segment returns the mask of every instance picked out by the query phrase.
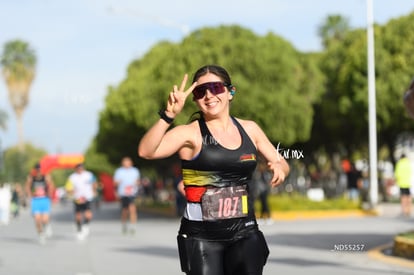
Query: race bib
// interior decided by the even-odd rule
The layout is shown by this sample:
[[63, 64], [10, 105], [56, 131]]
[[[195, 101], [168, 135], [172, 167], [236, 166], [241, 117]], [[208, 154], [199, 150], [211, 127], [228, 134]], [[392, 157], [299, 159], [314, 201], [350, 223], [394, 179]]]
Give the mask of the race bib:
[[246, 217], [248, 213], [248, 203], [246, 186], [230, 186], [232, 187], [218, 188], [214, 188], [208, 189], [203, 195], [201, 201], [201, 205], [203, 217], [203, 220], [215, 220], [235, 218]]
[[76, 199], [76, 203], [78, 204], [82, 204], [86, 202], [87, 201], [85, 197], [81, 196], [83, 197], [78, 197], [80, 198]]
[[131, 186], [126, 186], [124, 189], [124, 194], [127, 196], [133, 196], [134, 194], [134, 186], [129, 185]]
[[36, 186], [34, 189], [34, 196], [37, 197], [42, 197], [46, 196], [46, 191], [44, 186]]

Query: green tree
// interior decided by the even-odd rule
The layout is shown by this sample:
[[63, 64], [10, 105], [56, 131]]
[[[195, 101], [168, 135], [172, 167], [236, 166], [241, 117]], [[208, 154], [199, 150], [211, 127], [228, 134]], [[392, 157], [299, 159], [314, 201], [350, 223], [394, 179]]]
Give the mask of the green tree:
[[[366, 29], [358, 29], [347, 32], [340, 43], [332, 43], [324, 52], [321, 59], [321, 68], [326, 77], [326, 90], [320, 103], [316, 108], [315, 121], [312, 133], [312, 141], [320, 146], [329, 147], [330, 152], [345, 149], [350, 152], [366, 148], [368, 141], [368, 98]], [[414, 26], [414, 12], [407, 16], [392, 20], [383, 26], [375, 26], [375, 56], [377, 127], [378, 131], [378, 147], [387, 146], [391, 153], [397, 136], [400, 132], [412, 130], [414, 125], [405, 112], [402, 99], [402, 95], [414, 74], [414, 67], [410, 65], [414, 63], [414, 58], [411, 53], [414, 49], [414, 34], [412, 30]]]
[[[271, 140], [275, 143], [280, 142], [287, 145], [300, 141], [309, 140], [312, 123], [313, 111], [312, 103], [316, 101], [323, 90], [323, 77], [316, 63], [309, 55], [300, 53], [287, 41], [271, 33], [264, 36], [259, 36], [248, 30], [238, 26], [221, 26], [216, 28], [205, 28], [195, 31], [179, 43], [161, 42], [153, 47], [144, 57], [131, 63], [128, 68], [128, 74], [118, 87], [110, 87], [106, 100], [105, 108], [100, 115], [99, 129], [96, 139], [97, 152], [106, 153], [111, 163], [118, 163], [121, 156], [126, 154], [136, 156], [136, 150], [139, 139], [143, 134], [157, 119], [157, 110], [163, 107], [173, 84], [179, 83], [185, 73], [191, 73], [205, 64], [219, 64], [228, 69], [232, 76], [233, 83], [238, 89], [232, 105], [232, 115], [257, 121], [265, 130]], [[189, 99], [182, 113], [176, 120], [179, 124], [186, 123], [196, 107]]]
[[414, 75], [414, 58], [413, 54], [414, 48], [414, 35], [413, 31], [414, 25], [414, 11], [406, 16], [403, 16], [392, 20], [385, 25], [379, 27], [376, 31], [376, 69], [377, 79], [376, 83], [377, 91], [378, 129], [379, 127], [379, 142], [388, 146], [392, 151], [396, 138], [400, 133], [414, 130], [413, 123], [406, 113], [403, 102], [403, 94], [407, 89]]
[[55, 169], [50, 172], [50, 174], [52, 179], [55, 186], [56, 187], [62, 187], [66, 184], [67, 180], [71, 173], [73, 173], [73, 170], [69, 169]]
[[15, 40], [8, 42], [4, 45], [4, 49], [1, 57], [2, 73], [9, 91], [9, 100], [15, 113], [17, 119], [19, 143], [20, 148], [24, 149], [23, 124], [23, 113], [29, 101], [29, 90], [35, 75], [36, 56], [33, 49], [31, 49], [28, 43], [20, 40]]
[[321, 58], [321, 68], [326, 77], [326, 90], [319, 104], [315, 106], [316, 110], [312, 139], [316, 142], [315, 147], [326, 147], [329, 152], [341, 150], [341, 148], [346, 148], [351, 151], [367, 144], [367, 85], [366, 50], [365, 36], [362, 30], [355, 30], [349, 33], [343, 38], [342, 43], [332, 43], [324, 52]]
[[[6, 122], [7, 118], [7, 113], [3, 112], [5, 111], [0, 110], [0, 130], [6, 130], [7, 126]], [[4, 168], [3, 159], [3, 154], [2, 141], [0, 138], [0, 174], [1, 174]]]
[[2, 130], [6, 130], [7, 128], [7, 123], [6, 125], [7, 117], [8, 119], [7, 113], [2, 110], [0, 110], [0, 129]]
[[329, 47], [329, 44], [335, 42], [342, 41], [349, 30], [350, 30], [349, 21], [348, 19], [340, 15], [328, 15], [323, 24], [320, 25], [318, 31], [319, 36], [322, 40], [322, 42], [325, 48]]
[[4, 155], [4, 171], [0, 175], [0, 181], [14, 183], [24, 183], [26, 179], [28, 174], [36, 163], [47, 153], [44, 149], [38, 148], [30, 144], [24, 144], [24, 151], [19, 147], [10, 147], [5, 150]]
[[85, 165], [87, 169], [93, 172], [98, 175], [99, 173], [104, 172], [112, 175], [116, 167], [110, 164], [108, 160], [107, 155], [100, 153], [96, 151], [96, 141], [93, 141], [92, 143], [85, 154]]

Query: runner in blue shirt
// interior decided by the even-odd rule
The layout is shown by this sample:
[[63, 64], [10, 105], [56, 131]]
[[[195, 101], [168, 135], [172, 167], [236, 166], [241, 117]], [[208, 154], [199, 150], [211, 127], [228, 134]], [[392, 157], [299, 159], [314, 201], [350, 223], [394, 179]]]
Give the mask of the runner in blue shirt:
[[134, 235], [135, 231], [135, 225], [137, 221], [137, 211], [135, 201], [137, 194], [138, 190], [138, 186], [140, 182], [140, 172], [137, 168], [133, 166], [133, 163], [130, 157], [123, 157], [121, 166], [115, 171], [114, 178], [114, 183], [117, 189], [117, 195], [121, 202], [121, 214], [122, 230], [125, 235], [128, 231], [128, 224], [127, 226], [128, 219], [130, 224], [129, 228], [129, 232]]

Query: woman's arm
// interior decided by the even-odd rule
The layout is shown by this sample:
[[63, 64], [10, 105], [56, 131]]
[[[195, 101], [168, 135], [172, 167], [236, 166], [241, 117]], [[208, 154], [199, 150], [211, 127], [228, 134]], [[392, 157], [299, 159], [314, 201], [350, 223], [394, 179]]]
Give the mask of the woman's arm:
[[[147, 132], [140, 141], [138, 148], [138, 155], [143, 158], [150, 159], [165, 158], [170, 156], [176, 152], [188, 142], [184, 137], [188, 137], [188, 132], [190, 127], [186, 125], [178, 126], [168, 131], [170, 124], [163, 119], [160, 118]], [[175, 84], [172, 91], [169, 96], [165, 113], [169, 117], [173, 119], [179, 114], [184, 106], [186, 99], [197, 84], [195, 81], [188, 90], [184, 90], [188, 77], [189, 76], [185, 75], [179, 89]]]
[[289, 174], [290, 168], [288, 164], [285, 159], [281, 156], [262, 130], [255, 122], [251, 121], [242, 121], [243, 124], [247, 132], [254, 142], [260, 154], [264, 157], [267, 162], [268, 168], [273, 174], [270, 184], [274, 187], [282, 183]]
[[[189, 125], [184, 125], [178, 126], [168, 131], [164, 128], [169, 125], [160, 119], [156, 124], [152, 126], [148, 132], [144, 135], [139, 144], [138, 149], [138, 153], [140, 157], [147, 159], [156, 159], [169, 157], [178, 151], [190, 141], [186, 138], [192, 136], [188, 134], [189, 130]], [[166, 126], [162, 124], [167, 124]]]
[[29, 198], [30, 199], [32, 195], [31, 184], [32, 186], [32, 177], [29, 175], [26, 180], [25, 184], [25, 188], [24, 188], [27, 198]]
[[53, 193], [55, 190], [55, 186], [51, 176], [49, 175], [51, 174], [49, 174], [45, 175], [45, 177], [46, 183], [48, 187], [48, 196], [49, 198], [53, 198]]

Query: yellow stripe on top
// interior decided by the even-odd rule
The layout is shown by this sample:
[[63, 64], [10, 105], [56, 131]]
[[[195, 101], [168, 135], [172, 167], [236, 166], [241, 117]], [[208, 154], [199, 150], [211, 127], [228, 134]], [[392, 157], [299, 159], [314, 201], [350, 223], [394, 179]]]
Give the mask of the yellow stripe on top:
[[250, 161], [256, 161], [256, 155], [254, 154], [245, 154], [240, 156], [240, 160], [241, 162]]
[[182, 169], [182, 172], [184, 185], [201, 186], [211, 185], [214, 181], [214, 172], [210, 171], [202, 171], [190, 169]]
[[246, 195], [243, 195], [242, 198], [242, 212], [243, 214], [247, 214], [248, 212], [248, 199]]

